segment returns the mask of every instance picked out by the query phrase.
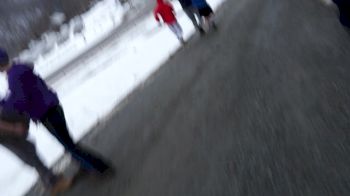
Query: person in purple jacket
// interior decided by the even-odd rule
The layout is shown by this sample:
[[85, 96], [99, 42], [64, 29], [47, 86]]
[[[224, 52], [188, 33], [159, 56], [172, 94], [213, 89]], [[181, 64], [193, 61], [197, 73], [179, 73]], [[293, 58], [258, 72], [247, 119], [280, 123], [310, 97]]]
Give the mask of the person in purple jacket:
[[0, 102], [0, 104], [4, 110], [13, 111], [23, 115], [37, 123], [41, 122], [52, 135], [64, 146], [65, 150], [71, 154], [73, 158], [80, 163], [80, 172], [98, 174], [114, 174], [114, 169], [96, 155], [90, 152], [78, 145], [74, 143], [69, 133], [66, 123], [64, 112], [56, 93], [47, 86], [43, 79], [33, 72], [33, 66], [29, 66], [28, 64], [14, 63], [10, 63], [8, 55], [6, 51], [0, 48], [0, 72], [7, 72], [7, 77], [10, 94], [5, 99]]

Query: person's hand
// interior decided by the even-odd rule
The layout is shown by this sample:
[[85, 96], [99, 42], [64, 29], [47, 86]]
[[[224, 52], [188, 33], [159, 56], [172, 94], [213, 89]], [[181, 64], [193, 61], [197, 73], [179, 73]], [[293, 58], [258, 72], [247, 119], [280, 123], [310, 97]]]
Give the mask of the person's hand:
[[22, 137], [26, 137], [28, 135], [28, 131], [29, 127], [23, 123], [21, 122], [17, 122], [19, 123], [15, 123], [14, 126], [13, 133], [15, 136]]

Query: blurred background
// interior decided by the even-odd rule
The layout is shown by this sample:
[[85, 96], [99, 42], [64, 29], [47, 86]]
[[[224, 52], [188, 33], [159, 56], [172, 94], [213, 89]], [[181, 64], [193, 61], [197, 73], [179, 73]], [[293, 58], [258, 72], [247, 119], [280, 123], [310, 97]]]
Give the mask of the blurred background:
[[57, 22], [61, 22], [68, 21], [72, 18], [84, 12], [99, 0], [2, 0], [0, 8], [0, 43], [2, 43], [2, 47], [7, 48], [11, 56], [14, 56], [21, 51], [27, 48], [30, 40], [40, 39], [42, 33], [48, 30], [57, 30]]
[[[183, 29], [186, 45], [181, 45], [166, 25], [158, 25], [153, 16], [155, 0], [119, 0], [2, 0], [0, 6], [0, 31], [1, 47], [5, 47], [13, 57], [33, 61], [35, 69], [59, 95], [66, 113], [67, 122], [73, 138], [95, 149], [110, 159], [120, 172], [117, 177], [105, 182], [83, 179], [64, 195], [124, 195], [150, 196], [215, 195], [270, 196], [321, 195], [350, 195], [350, 139], [349, 135], [350, 121], [350, 11], [349, 0], [207, 0], [215, 11], [219, 31], [209, 31], [203, 36], [197, 32], [177, 0], [170, 1], [175, 8], [177, 18]], [[13, 196], [23, 195], [38, 196], [37, 175], [34, 171], [0, 146], [0, 195]], [[34, 142], [44, 162], [58, 172], [66, 172], [70, 163], [61, 146], [44, 128], [32, 123], [30, 129], [30, 139]], [[5, 92], [6, 80], [0, 75], [0, 99]]]

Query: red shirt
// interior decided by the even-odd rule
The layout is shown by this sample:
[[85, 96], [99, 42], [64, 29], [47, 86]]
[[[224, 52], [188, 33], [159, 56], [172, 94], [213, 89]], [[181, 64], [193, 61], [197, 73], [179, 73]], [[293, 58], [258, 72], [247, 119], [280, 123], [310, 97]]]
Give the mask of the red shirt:
[[157, 0], [158, 3], [154, 11], [154, 15], [156, 20], [158, 21], [160, 20], [159, 15], [165, 23], [170, 24], [171, 24], [176, 21], [176, 18], [174, 14], [174, 10], [170, 3], [166, 3], [168, 2], [163, 2], [163, 0]]

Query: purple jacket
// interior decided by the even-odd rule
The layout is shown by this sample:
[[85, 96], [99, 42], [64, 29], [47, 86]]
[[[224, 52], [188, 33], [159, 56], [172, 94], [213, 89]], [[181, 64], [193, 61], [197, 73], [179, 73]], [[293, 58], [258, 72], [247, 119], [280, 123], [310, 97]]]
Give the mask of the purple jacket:
[[41, 119], [49, 109], [59, 104], [58, 98], [55, 92], [52, 91], [40, 77], [33, 72], [33, 67], [29, 65], [23, 64], [13, 64], [9, 70], [7, 71], [10, 94], [6, 99], [1, 101], [1, 104], [4, 108], [17, 111], [29, 116], [32, 120], [37, 121]]

